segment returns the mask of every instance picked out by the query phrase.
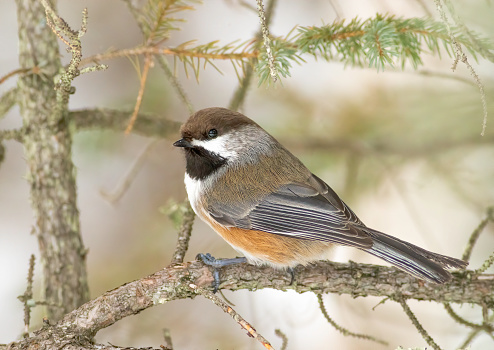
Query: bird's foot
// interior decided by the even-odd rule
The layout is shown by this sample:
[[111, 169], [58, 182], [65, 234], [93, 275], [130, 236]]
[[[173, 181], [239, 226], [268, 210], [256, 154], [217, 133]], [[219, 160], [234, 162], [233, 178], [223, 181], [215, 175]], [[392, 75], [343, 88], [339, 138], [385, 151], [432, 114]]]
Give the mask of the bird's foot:
[[200, 260], [206, 265], [213, 267], [213, 279], [214, 277], [213, 286], [213, 293], [217, 292], [220, 286], [219, 268], [226, 266], [235, 264], [246, 263], [247, 261], [246, 257], [241, 257], [226, 259], [215, 259], [212, 255], [208, 253], [204, 254], [201, 253], [196, 256], [196, 260]]

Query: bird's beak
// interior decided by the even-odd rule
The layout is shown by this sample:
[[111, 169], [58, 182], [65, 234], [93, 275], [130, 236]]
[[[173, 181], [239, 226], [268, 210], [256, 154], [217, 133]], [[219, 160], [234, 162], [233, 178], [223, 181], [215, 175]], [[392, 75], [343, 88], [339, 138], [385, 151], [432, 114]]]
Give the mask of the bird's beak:
[[177, 147], [188, 148], [192, 148], [193, 146], [190, 142], [183, 138], [174, 143], [173, 146]]

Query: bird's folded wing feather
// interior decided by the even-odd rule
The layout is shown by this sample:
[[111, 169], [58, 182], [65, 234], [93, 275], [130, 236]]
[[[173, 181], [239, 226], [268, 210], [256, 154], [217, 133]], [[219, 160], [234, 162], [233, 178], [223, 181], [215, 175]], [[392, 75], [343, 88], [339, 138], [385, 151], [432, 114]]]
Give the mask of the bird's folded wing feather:
[[314, 175], [305, 183], [292, 183], [282, 186], [276, 191], [266, 196], [260, 201], [256, 203], [240, 203], [232, 205], [209, 208], [210, 215], [222, 225], [246, 229], [257, 230], [296, 238], [329, 242], [366, 249], [372, 247], [372, 238], [363, 230], [365, 226], [328, 185]]

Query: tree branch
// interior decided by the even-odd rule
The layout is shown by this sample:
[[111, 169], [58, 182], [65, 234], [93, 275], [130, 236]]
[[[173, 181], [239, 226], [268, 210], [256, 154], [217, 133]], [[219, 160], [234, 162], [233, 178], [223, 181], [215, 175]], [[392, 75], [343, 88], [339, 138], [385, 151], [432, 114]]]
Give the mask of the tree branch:
[[[455, 278], [450, 283], [442, 285], [431, 284], [414, 278], [405, 273], [394, 268], [366, 264], [321, 262], [305, 267], [301, 266], [296, 269], [296, 279], [291, 286], [291, 275], [282, 270], [245, 264], [231, 265], [221, 269], [220, 274], [222, 282], [221, 289], [234, 290], [244, 289], [251, 290], [270, 288], [284, 291], [290, 289], [299, 293], [310, 292], [318, 294], [325, 293], [348, 294], [355, 298], [369, 296], [388, 297], [397, 301], [404, 294], [408, 300], [412, 299], [439, 302], [479, 304], [494, 309], [494, 275], [482, 275], [474, 278], [471, 271], [453, 272]], [[183, 264], [172, 265], [147, 277], [128, 283], [106, 293], [95, 299], [88, 302], [65, 316], [56, 324], [46, 329], [41, 329], [32, 337], [12, 344], [10, 350], [29, 348], [29, 344], [37, 344], [38, 350], [61, 348], [53, 346], [53, 337], [64, 335], [65, 339], [79, 340], [90, 339], [101, 329], [109, 326], [125, 317], [133, 315], [156, 305], [179, 299], [195, 298], [196, 294], [188, 285], [193, 284], [199, 288], [212, 290], [213, 275], [211, 270], [201, 262], [194, 261]], [[43, 344], [51, 338], [50, 347]]]
[[40, 261], [43, 269], [43, 287], [41, 299], [46, 300], [48, 316], [54, 322], [89, 299], [85, 260], [86, 251], [81, 239], [73, 163], [71, 159], [71, 149], [72, 139], [66, 120], [70, 81], [70, 76], [60, 75], [58, 81], [64, 80], [57, 91], [53, 82], [62, 69], [57, 38], [47, 24], [45, 8], [39, 0], [17, 0], [18, 17], [19, 55], [20, 69], [26, 69], [38, 66], [43, 61], [43, 76], [32, 74], [19, 77], [17, 93], [21, 115], [23, 119], [25, 159], [28, 166], [27, 180], [30, 185], [30, 198], [34, 213], [34, 232], [38, 239], [41, 257]]

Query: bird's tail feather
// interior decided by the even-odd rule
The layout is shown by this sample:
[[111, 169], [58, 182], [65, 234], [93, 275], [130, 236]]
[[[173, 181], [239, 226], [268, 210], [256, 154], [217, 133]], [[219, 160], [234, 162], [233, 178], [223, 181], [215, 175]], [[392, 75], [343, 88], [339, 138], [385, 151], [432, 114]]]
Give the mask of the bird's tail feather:
[[436, 283], [444, 283], [452, 279], [452, 275], [445, 268], [464, 268], [469, 264], [462, 260], [434, 253], [414, 245], [378, 231], [367, 228], [365, 230], [373, 239], [374, 243], [371, 249], [364, 249], [369, 253], [378, 257], [403, 270], [418, 278], [427, 280]]

